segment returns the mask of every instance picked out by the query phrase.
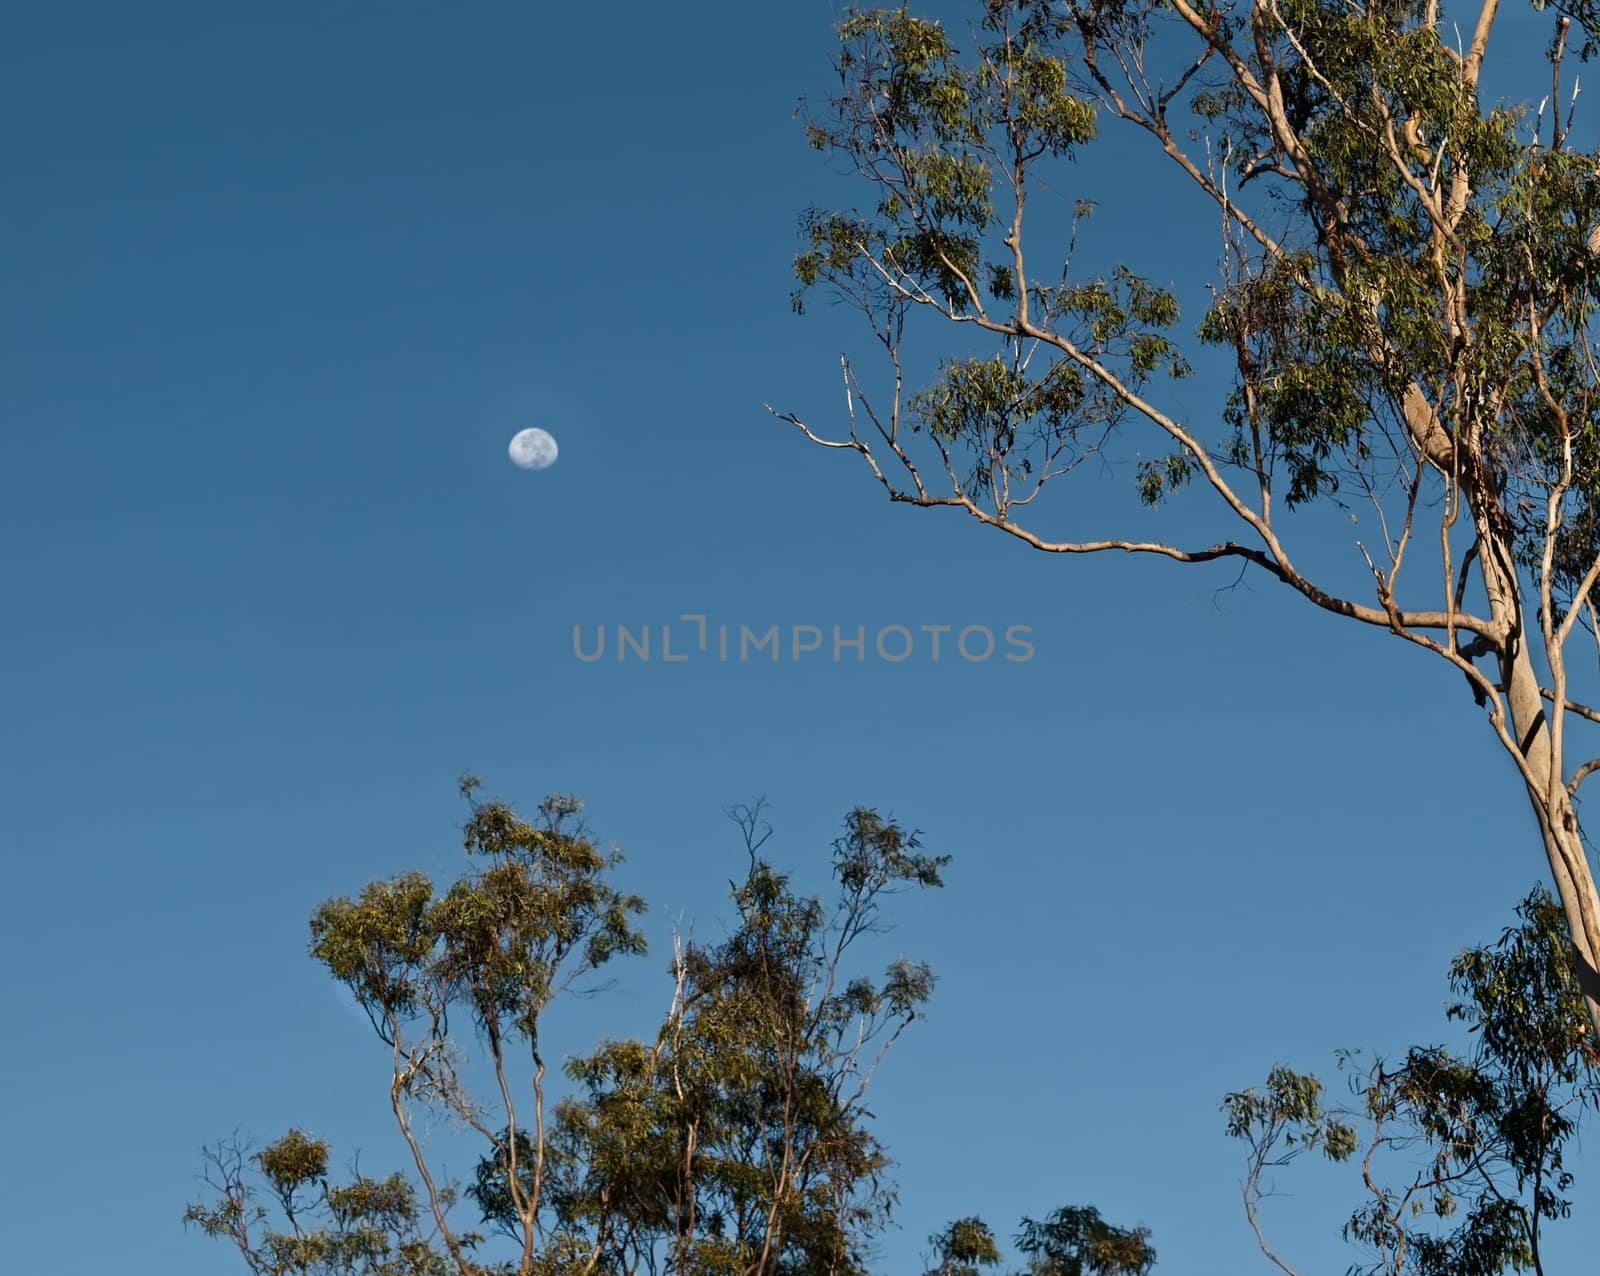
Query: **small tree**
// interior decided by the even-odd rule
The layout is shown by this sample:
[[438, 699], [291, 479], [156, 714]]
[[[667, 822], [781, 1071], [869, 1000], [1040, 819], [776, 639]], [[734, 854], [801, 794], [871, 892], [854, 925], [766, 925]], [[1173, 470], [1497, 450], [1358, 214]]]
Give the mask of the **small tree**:
[[[390, 1106], [416, 1175], [330, 1181], [328, 1145], [296, 1129], [255, 1154], [235, 1137], [207, 1151], [206, 1195], [184, 1215], [209, 1235], [230, 1240], [256, 1276], [567, 1276], [648, 1272], [803, 1276], [865, 1272], [865, 1249], [893, 1206], [885, 1152], [870, 1130], [863, 1099], [882, 1055], [919, 1014], [933, 986], [928, 967], [900, 958], [878, 979], [857, 970], [858, 942], [883, 928], [882, 904], [902, 888], [938, 886], [946, 857], [922, 854], [918, 836], [864, 808], [851, 812], [833, 851], [835, 905], [801, 894], [759, 853], [770, 832], [756, 808], [735, 811], [745, 836], [748, 872], [732, 891], [739, 922], [721, 944], [676, 947], [670, 1008], [654, 1040], [611, 1041], [565, 1064], [572, 1090], [549, 1110], [544, 1014], [563, 989], [645, 944], [632, 923], [644, 904], [610, 883], [621, 855], [600, 850], [579, 823], [575, 799], [547, 798], [530, 824], [502, 801], [480, 801], [469, 777], [465, 849], [480, 865], [440, 894], [417, 872], [369, 884], [357, 898], [329, 900], [311, 918], [312, 953], [356, 997], [390, 1056]], [[467, 1195], [488, 1232], [462, 1228], [452, 1217], [463, 1193], [436, 1173], [413, 1126], [416, 1109], [443, 1113], [485, 1148]], [[479, 1042], [488, 1096], [471, 1092], [469, 1046]], [[509, 1242], [513, 1257], [493, 1262], [480, 1256], [493, 1235]]]
[[[864, 808], [852, 812], [832, 854], [838, 893], [833, 907], [794, 892], [788, 879], [758, 854], [769, 833], [756, 807], [737, 810], [749, 857], [748, 873], [732, 890], [739, 925], [718, 945], [681, 944], [674, 957], [675, 996], [655, 1041], [610, 1042], [567, 1065], [578, 1090], [559, 1107], [552, 1144], [558, 1153], [550, 1200], [564, 1237], [595, 1255], [601, 1271], [663, 1270], [680, 1273], [864, 1273], [865, 1244], [884, 1224], [894, 1197], [883, 1177], [889, 1160], [868, 1127], [862, 1100], [880, 1059], [925, 1003], [933, 982], [928, 967], [898, 958], [878, 980], [847, 969], [856, 941], [880, 929], [883, 899], [908, 886], [937, 887], [946, 858], [921, 854], [917, 837]], [[471, 1193], [494, 1223], [511, 1225], [505, 1161], [485, 1161]]]
[[[207, 1198], [189, 1206], [183, 1218], [211, 1237], [228, 1240], [236, 1247], [248, 1270], [258, 1276], [446, 1276], [458, 1269], [436, 1245], [410, 1181], [397, 1174], [378, 1180], [356, 1173], [342, 1186], [329, 1181], [329, 1145], [293, 1129], [255, 1154], [236, 1136], [205, 1150]], [[471, 1248], [480, 1238], [467, 1232], [458, 1237], [463, 1248]], [[278, 1211], [277, 1217], [262, 1201], [262, 1186]], [[453, 1201], [453, 1193], [447, 1188], [440, 1195], [446, 1209]]]
[[1040, 1222], [1025, 1218], [1015, 1244], [1027, 1260], [1026, 1276], [1145, 1276], [1157, 1259], [1146, 1228], [1122, 1229], [1105, 1222], [1094, 1207], [1063, 1207]]
[[928, 1269], [926, 1276], [980, 1276], [980, 1269], [997, 1266], [1001, 1260], [1001, 1254], [993, 1232], [981, 1218], [970, 1217], [954, 1221], [930, 1238], [934, 1253], [934, 1265]]
[[[1146, 1228], [1121, 1229], [1105, 1221], [1094, 1207], [1068, 1206], [1052, 1212], [1043, 1222], [1024, 1217], [1013, 1244], [1026, 1263], [1018, 1276], [1146, 1276], [1157, 1259]], [[979, 1217], [959, 1219], [931, 1238], [936, 1262], [924, 1276], [980, 1276], [980, 1269], [1000, 1266], [1002, 1258], [992, 1231]]]
[[[805, 125], [811, 145], [844, 159], [861, 181], [865, 208], [806, 213], [796, 306], [816, 287], [859, 308], [886, 360], [881, 383], [843, 362], [848, 423], [833, 432], [780, 412], [813, 443], [855, 454], [894, 503], [953, 509], [1049, 554], [1131, 553], [1186, 563], [1229, 562], [1272, 579], [1327, 613], [1388, 631], [1453, 667], [1487, 711], [1487, 725], [1519, 771], [1570, 930], [1591, 1020], [1600, 1029], [1600, 897], [1582, 839], [1575, 796], [1600, 759], [1584, 761], [1573, 736], [1600, 719], [1593, 674], [1567, 657], [1580, 630], [1600, 639], [1592, 592], [1600, 572], [1600, 393], [1595, 298], [1600, 269], [1600, 167], [1573, 144], [1572, 85], [1563, 75], [1570, 20], [1556, 17], [1539, 111], [1481, 104], [1478, 87], [1500, 3], [1480, 0], [1457, 26], [1434, 0], [980, 0], [966, 52], [942, 26], [901, 8], [852, 11], [839, 26], [838, 91]], [[1218, 219], [1222, 266], [1192, 345], [1179, 339], [1177, 295], [1127, 262], [1085, 267], [1073, 246], [1096, 198], [1072, 167], [1107, 118], [1117, 124], [1121, 162], [1136, 163], [1138, 142]], [[1191, 485], [1207, 496], [1218, 526], [1214, 541], [1187, 546], [1140, 530], [1064, 536], [1048, 530], [1043, 489], [1065, 483], [1093, 456], [1122, 465], [1150, 506]], [[1370, 506], [1379, 532], [1357, 545], [1365, 584], [1349, 590], [1302, 567], [1296, 507], [1353, 500]], [[1211, 411], [1189, 419], [1172, 388], [1202, 348], [1213, 349], [1233, 388]], [[920, 388], [909, 341], [920, 322], [942, 327], [937, 368]], [[1598, 27], [1588, 2], [1563, 8], [1579, 17], [1588, 54]]]
[[[1464, 1023], [1474, 1039], [1471, 1051], [1460, 1057], [1438, 1046], [1412, 1047], [1395, 1067], [1380, 1059], [1350, 1075], [1354, 1106], [1330, 1106], [1320, 1079], [1282, 1066], [1272, 1068], [1264, 1084], [1227, 1095], [1223, 1103], [1227, 1133], [1248, 1148], [1241, 1188], [1246, 1219], [1266, 1259], [1285, 1276], [1298, 1276], [1295, 1268], [1267, 1239], [1260, 1211], [1273, 1175], [1311, 1152], [1337, 1163], [1358, 1162], [1360, 1186], [1367, 1199], [1351, 1213], [1343, 1233], [1368, 1259], [1349, 1270], [1383, 1276], [1496, 1276], [1507, 1271], [1545, 1274], [1541, 1246], [1545, 1223], [1568, 1216], [1573, 1176], [1563, 1157], [1585, 1111], [1600, 1108], [1600, 1062], [1577, 981], [1563, 911], [1542, 887], [1529, 894], [1516, 909], [1520, 924], [1505, 931], [1496, 945], [1465, 949], [1451, 965], [1449, 1018]], [[1065, 1207], [1039, 1222], [1024, 1218], [1014, 1246], [1025, 1261], [1017, 1276], [1144, 1276], [1156, 1263], [1148, 1229], [1113, 1227], [1091, 1207]], [[960, 1218], [930, 1239], [934, 1256], [925, 1276], [975, 1276], [1004, 1262], [994, 1234], [981, 1218]], [[1349, 1068], [1356, 1056], [1344, 1051], [1339, 1067]]]
[[1576, 980], [1562, 909], [1542, 888], [1518, 905], [1519, 926], [1507, 930], [1496, 945], [1465, 950], [1450, 967], [1450, 986], [1458, 998], [1446, 1015], [1466, 1024], [1474, 1038], [1472, 1052], [1460, 1057], [1439, 1046], [1412, 1047], [1395, 1067], [1378, 1058], [1351, 1083], [1359, 1102], [1353, 1109], [1325, 1110], [1320, 1081], [1283, 1067], [1274, 1069], [1263, 1088], [1231, 1093], [1224, 1102], [1229, 1134], [1249, 1146], [1244, 1191], [1246, 1215], [1264, 1251], [1283, 1272], [1294, 1271], [1267, 1243], [1258, 1213], [1267, 1174], [1312, 1150], [1340, 1162], [1360, 1154], [1361, 1181], [1369, 1200], [1352, 1214], [1344, 1234], [1368, 1253], [1367, 1272], [1399, 1276], [1489, 1276], [1508, 1271], [1545, 1273], [1540, 1250], [1544, 1223], [1568, 1216], [1573, 1178], [1563, 1155], [1584, 1111], [1600, 1107], [1600, 1062]]

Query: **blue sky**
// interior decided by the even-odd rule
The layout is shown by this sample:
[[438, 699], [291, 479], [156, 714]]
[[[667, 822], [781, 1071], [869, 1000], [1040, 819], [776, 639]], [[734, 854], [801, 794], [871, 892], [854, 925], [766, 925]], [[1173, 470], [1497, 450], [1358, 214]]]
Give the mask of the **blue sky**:
[[[15, 7], [6, 24], [0, 408], [6, 843], [15, 906], [4, 936], [10, 1113], [2, 1195], [15, 1269], [94, 1270], [110, 1237], [131, 1272], [233, 1271], [230, 1257], [179, 1225], [203, 1144], [237, 1127], [264, 1137], [299, 1123], [375, 1170], [393, 1164], [381, 1055], [305, 955], [305, 920], [318, 901], [409, 866], [456, 872], [462, 770], [516, 801], [573, 791], [629, 857], [623, 881], [649, 898], [656, 952], [606, 996], [559, 1013], [552, 1048], [571, 1053], [660, 1012], [665, 939], [675, 917], [714, 933], [741, 853], [725, 804], [770, 799], [778, 862], [819, 885], [828, 841], [852, 804], [879, 805], [955, 856], [944, 893], [905, 901], [892, 946], [932, 962], [941, 979], [929, 1014], [885, 1065], [872, 1106], [900, 1167], [901, 1227], [884, 1239], [884, 1271], [913, 1272], [927, 1234], [953, 1216], [980, 1212], [1000, 1230], [1069, 1202], [1152, 1227], [1163, 1271], [1224, 1275], [1258, 1262], [1236, 1200], [1240, 1163], [1216, 1105], [1279, 1061], [1330, 1071], [1332, 1048], [1443, 1039], [1444, 966], [1458, 948], [1494, 937], [1544, 868], [1530, 817], [1456, 673], [1259, 584], [1218, 595], [1234, 573], [1042, 557], [953, 517], [889, 508], [862, 469], [777, 425], [763, 402], [837, 421], [837, 352], [860, 338], [846, 313], [788, 307], [797, 211], [844, 189], [791, 117], [799, 97], [826, 93], [833, 14], [828, 3], [559, 6], [225, 6], [163, 2]], [[1032, 661], [579, 663], [573, 625], [666, 624], [685, 612], [738, 626], [1031, 625]], [[1112, 149], [1087, 161], [1105, 254], [1153, 237], [1156, 273], [1195, 281], [1212, 220]], [[1279, 1206], [1284, 1240], [1309, 1271], [1344, 1269], [1336, 1223], [1353, 1196], [1316, 1196], [1311, 1177]], [[1150, 519], [1203, 534], [1198, 507], [1141, 515], [1126, 472], [1106, 472], [1065, 516]], [[562, 459], [543, 474], [512, 468], [506, 440], [529, 424], [556, 434]], [[1581, 1215], [1551, 1248], [1572, 1257], [1600, 1236]], [[1197, 417], [1214, 408], [1216, 379], [1204, 373], [1181, 392]]]

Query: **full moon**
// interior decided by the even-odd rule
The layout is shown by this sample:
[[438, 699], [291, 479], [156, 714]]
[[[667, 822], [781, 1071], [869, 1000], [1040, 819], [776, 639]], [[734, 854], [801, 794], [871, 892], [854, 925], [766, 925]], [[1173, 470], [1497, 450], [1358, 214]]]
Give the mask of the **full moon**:
[[541, 428], [527, 428], [516, 433], [510, 441], [508, 451], [511, 461], [520, 468], [532, 470], [544, 470], [554, 464], [558, 456], [558, 446], [553, 436]]

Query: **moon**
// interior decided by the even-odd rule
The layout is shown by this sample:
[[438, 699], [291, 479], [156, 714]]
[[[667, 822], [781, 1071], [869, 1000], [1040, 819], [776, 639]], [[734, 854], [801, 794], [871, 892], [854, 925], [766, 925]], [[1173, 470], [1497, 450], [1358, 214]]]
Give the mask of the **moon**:
[[508, 452], [513, 463], [521, 468], [531, 470], [544, 470], [554, 464], [558, 457], [558, 448], [555, 438], [545, 430], [538, 428], [527, 428], [516, 433], [510, 441]]

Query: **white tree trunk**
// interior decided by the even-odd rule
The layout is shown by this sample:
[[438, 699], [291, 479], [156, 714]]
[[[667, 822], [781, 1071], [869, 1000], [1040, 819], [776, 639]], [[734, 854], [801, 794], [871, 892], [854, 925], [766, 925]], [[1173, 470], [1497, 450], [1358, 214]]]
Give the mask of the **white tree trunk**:
[[1560, 759], [1553, 757], [1549, 717], [1525, 643], [1519, 639], [1511, 656], [1501, 662], [1511, 732], [1527, 768], [1524, 777], [1533, 811], [1538, 821], [1553, 881], [1567, 920], [1576, 956], [1577, 976], [1600, 1046], [1600, 969], [1595, 956], [1600, 953], [1600, 896], [1580, 836], [1576, 813], [1562, 781]]

